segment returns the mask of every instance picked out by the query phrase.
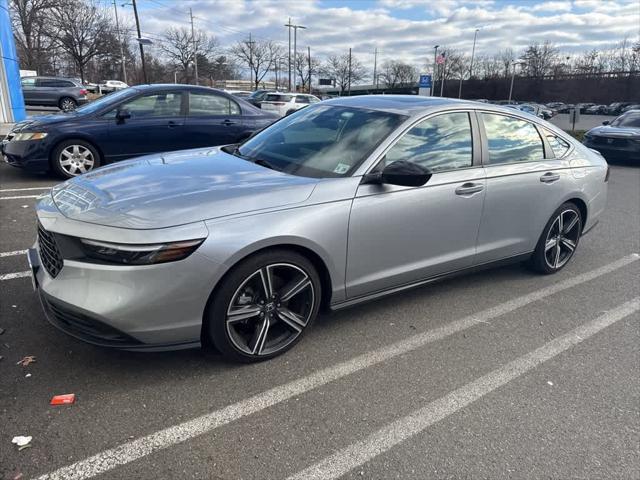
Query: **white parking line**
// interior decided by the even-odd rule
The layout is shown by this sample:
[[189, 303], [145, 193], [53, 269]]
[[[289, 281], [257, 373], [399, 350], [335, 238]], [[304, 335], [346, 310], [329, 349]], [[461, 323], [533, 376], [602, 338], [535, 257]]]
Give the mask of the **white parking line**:
[[52, 479], [77, 480], [90, 478], [139, 459], [159, 450], [181, 443], [249, 415], [253, 414], [351, 374], [417, 349], [431, 343], [518, 309], [531, 303], [615, 271], [640, 259], [640, 255], [632, 254], [601, 267], [562, 281], [429, 331], [424, 332], [379, 349], [361, 355], [341, 363], [315, 372], [309, 375], [271, 389], [212, 412], [133, 440], [38, 477], [39, 480]]
[[406, 440], [481, 398], [491, 392], [526, 373], [594, 335], [605, 328], [627, 317], [640, 309], [640, 296], [625, 303], [603, 315], [545, 344], [541, 347], [461, 387], [405, 417], [395, 421], [359, 442], [353, 444], [327, 457], [321, 461], [288, 478], [288, 480], [334, 480]]
[[27, 250], [17, 250], [19, 251], [1, 252], [0, 253], [0, 258], [5, 257], [13, 256], [22, 255], [27, 253]]
[[8, 200], [23, 199], [38, 198], [41, 196], [39, 195], [30, 195], [26, 196], [16, 196], [4, 197], [0, 197], [0, 200]]
[[52, 188], [54, 186], [50, 186], [46, 187], [38, 187], [18, 188], [4, 189], [0, 189], [0, 193], [9, 192], [29, 191], [40, 190], [48, 190]]
[[19, 272], [4, 274], [0, 274], [0, 281], [9, 280], [19, 278], [27, 277], [31, 275], [31, 271], [22, 271], [24, 272]]

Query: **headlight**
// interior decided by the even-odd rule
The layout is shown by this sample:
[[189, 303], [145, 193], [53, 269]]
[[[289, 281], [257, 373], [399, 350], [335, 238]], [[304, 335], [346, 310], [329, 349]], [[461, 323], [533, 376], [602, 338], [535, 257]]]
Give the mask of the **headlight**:
[[14, 136], [11, 141], [39, 140], [45, 138], [48, 134], [44, 132], [22, 132], [14, 135]]
[[158, 244], [136, 245], [123, 244], [104, 242], [85, 239], [81, 239], [82, 246], [86, 256], [90, 258], [108, 263], [113, 263], [127, 265], [143, 265], [165, 263], [184, 259], [194, 252], [204, 239], [191, 240]]

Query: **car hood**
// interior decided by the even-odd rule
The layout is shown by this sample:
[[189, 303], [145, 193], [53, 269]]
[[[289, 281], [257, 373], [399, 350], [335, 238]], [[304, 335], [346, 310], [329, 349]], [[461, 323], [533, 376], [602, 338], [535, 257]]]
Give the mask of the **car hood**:
[[108, 226], [138, 229], [165, 228], [219, 217], [299, 204], [309, 198], [319, 179], [294, 176], [272, 170], [223, 152], [218, 148], [209, 148], [152, 155], [108, 166], [70, 180], [52, 189], [51, 195], [56, 206], [64, 216], [71, 219]]
[[587, 134], [595, 136], [615, 137], [620, 138], [636, 137], [640, 137], [640, 128], [626, 127], [616, 127], [607, 125], [605, 126], [599, 126], [592, 129], [587, 132]]
[[17, 122], [12, 130], [14, 132], [25, 130], [30, 130], [32, 131], [39, 128], [66, 122], [70, 120], [73, 120], [81, 116], [80, 114], [73, 112], [68, 113], [44, 115], [31, 117], [27, 120], [18, 123]]

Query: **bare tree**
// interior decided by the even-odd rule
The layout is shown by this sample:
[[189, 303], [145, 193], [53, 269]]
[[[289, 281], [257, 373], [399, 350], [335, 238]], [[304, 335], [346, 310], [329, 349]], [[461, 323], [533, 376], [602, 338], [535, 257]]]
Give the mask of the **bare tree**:
[[272, 68], [276, 59], [282, 56], [281, 47], [268, 39], [263, 41], [244, 41], [238, 42], [231, 48], [230, 53], [241, 63], [246, 64], [251, 72], [256, 90], [265, 76]]
[[298, 54], [294, 61], [294, 70], [297, 76], [300, 80], [301, 89], [304, 91], [310, 86], [310, 79], [313, 75], [318, 73], [320, 69], [321, 63], [319, 59], [313, 56], [309, 59], [308, 53], [307, 55]]
[[384, 83], [388, 88], [392, 88], [416, 82], [418, 77], [417, 69], [411, 65], [400, 61], [390, 60], [383, 63], [381, 67], [382, 67], [381, 77]]
[[194, 45], [197, 49], [199, 65], [202, 60], [205, 64], [216, 53], [218, 46], [216, 39], [208, 35], [203, 31], [199, 30], [195, 32], [195, 41], [192, 37], [191, 30], [185, 27], [176, 28], [170, 27], [163, 36], [163, 40], [160, 44], [161, 49], [171, 64], [176, 68], [182, 70], [185, 77], [192, 78], [188, 73], [190, 65], [195, 66], [194, 61]]
[[53, 10], [63, 6], [66, 0], [10, 0], [10, 7], [12, 26], [22, 68], [35, 70], [39, 72], [43, 69], [49, 67], [51, 57], [50, 52], [54, 44], [50, 22]]
[[543, 45], [537, 44], [530, 45], [524, 52], [521, 57], [523, 72], [530, 77], [541, 78], [552, 73], [554, 65], [558, 62], [558, 49], [549, 42], [545, 42]]
[[94, 4], [80, 0], [71, 0], [52, 11], [52, 23], [56, 30], [55, 37], [56, 42], [60, 47], [73, 61], [78, 69], [81, 80], [84, 81], [87, 64], [95, 57], [109, 50], [112, 39], [114, 27], [109, 16]]
[[341, 96], [350, 83], [352, 84], [361, 81], [366, 78], [367, 70], [356, 57], [352, 55], [351, 62], [351, 69], [349, 69], [349, 54], [335, 55], [330, 56], [322, 67], [321, 72], [325, 75], [334, 80], [336, 84], [340, 89]]

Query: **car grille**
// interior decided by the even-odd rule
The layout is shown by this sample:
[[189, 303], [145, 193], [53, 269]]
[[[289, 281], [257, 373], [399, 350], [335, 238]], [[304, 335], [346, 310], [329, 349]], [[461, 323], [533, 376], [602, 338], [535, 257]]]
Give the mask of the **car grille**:
[[140, 344], [140, 342], [122, 332], [87, 315], [66, 306], [43, 295], [43, 302], [49, 314], [50, 321], [59, 328], [68, 333], [91, 343], [110, 346], [132, 346]]
[[628, 144], [628, 139], [597, 136], [592, 137], [592, 144], [605, 145], [614, 147], [625, 148]]
[[55, 237], [52, 233], [45, 230], [38, 221], [38, 239], [40, 258], [44, 267], [50, 276], [54, 278], [59, 274], [63, 266], [63, 260], [57, 245]]

